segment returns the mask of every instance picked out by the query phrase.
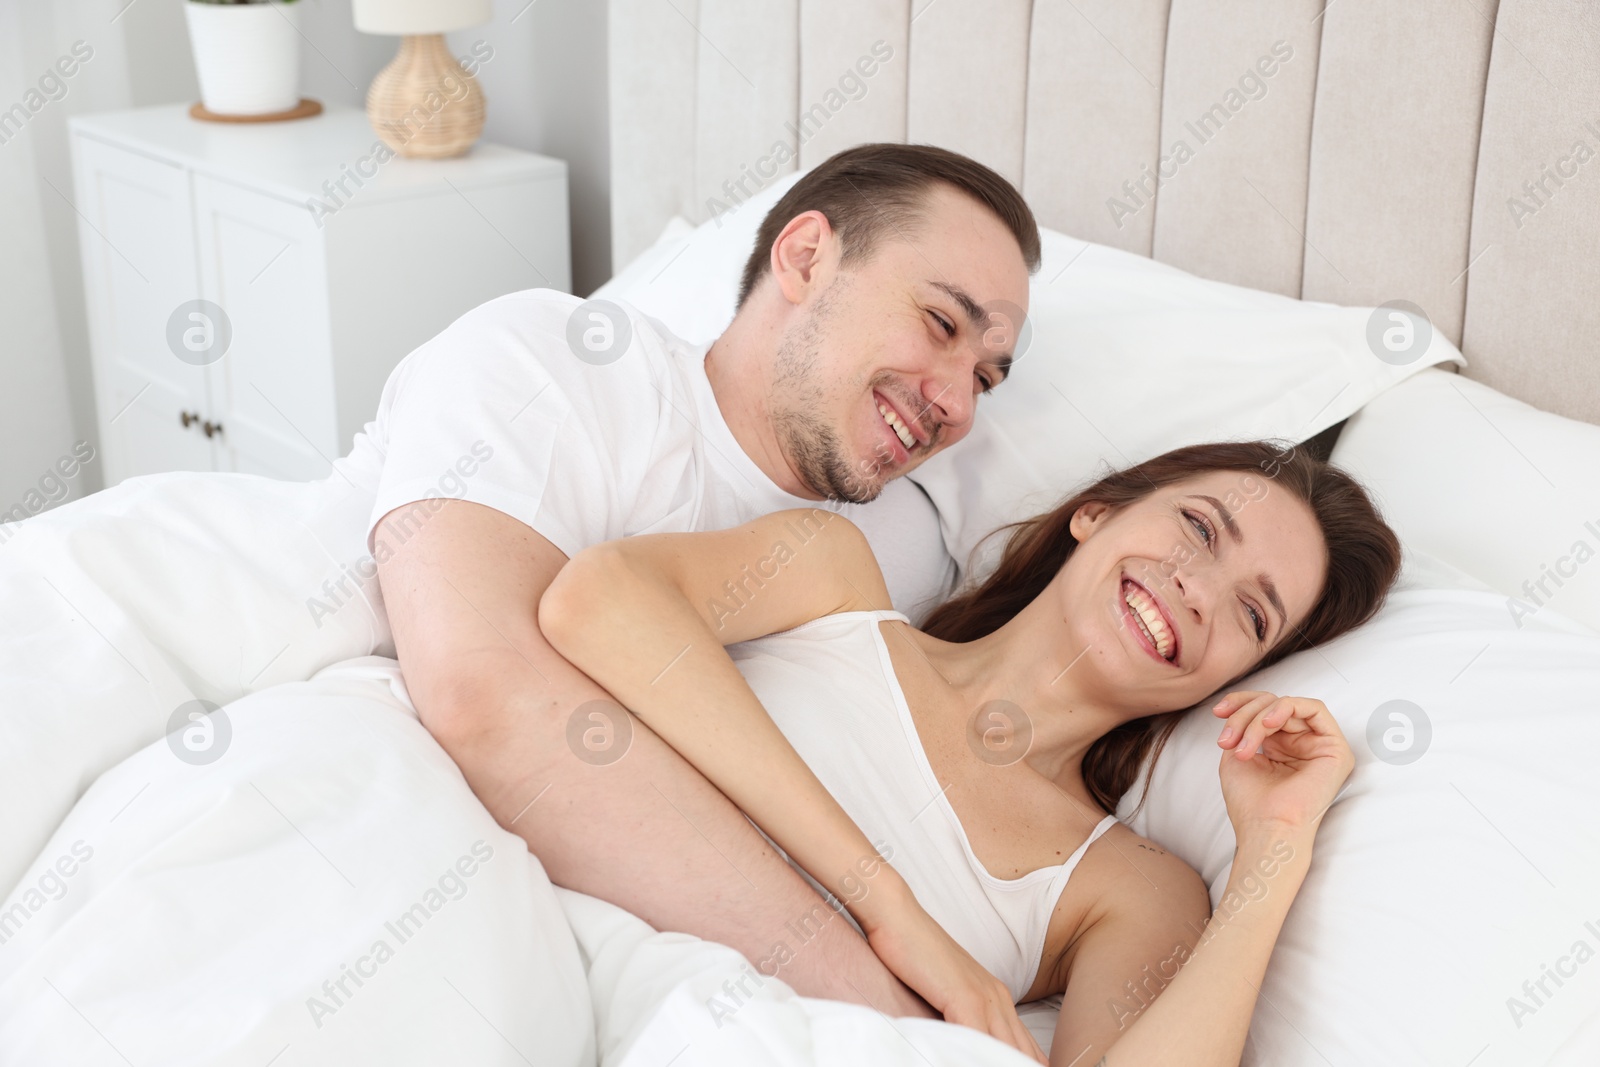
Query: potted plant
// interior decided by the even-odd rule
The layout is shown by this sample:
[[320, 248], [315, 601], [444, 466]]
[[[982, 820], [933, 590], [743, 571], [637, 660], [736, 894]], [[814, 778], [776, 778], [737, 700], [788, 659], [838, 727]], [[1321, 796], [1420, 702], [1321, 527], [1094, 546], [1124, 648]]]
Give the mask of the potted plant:
[[299, 47], [298, 12], [293, 0], [188, 0], [184, 6], [204, 109], [218, 115], [262, 115], [290, 111], [298, 104]]

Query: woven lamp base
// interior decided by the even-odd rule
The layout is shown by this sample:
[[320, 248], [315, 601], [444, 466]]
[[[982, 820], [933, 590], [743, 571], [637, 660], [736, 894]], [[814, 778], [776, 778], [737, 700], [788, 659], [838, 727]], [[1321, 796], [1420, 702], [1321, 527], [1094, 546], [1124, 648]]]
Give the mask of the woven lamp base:
[[415, 158], [447, 158], [465, 153], [480, 136], [485, 120], [485, 98], [474, 77], [451, 55], [441, 34], [405, 36], [395, 59], [376, 76], [369, 89], [367, 104], [368, 119], [380, 139], [399, 155]]

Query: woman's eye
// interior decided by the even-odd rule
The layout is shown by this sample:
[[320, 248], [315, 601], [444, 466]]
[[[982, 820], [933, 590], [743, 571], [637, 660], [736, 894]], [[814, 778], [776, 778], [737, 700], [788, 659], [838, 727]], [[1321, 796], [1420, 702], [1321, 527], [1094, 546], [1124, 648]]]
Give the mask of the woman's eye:
[[1206, 544], [1210, 547], [1213, 537], [1213, 532], [1208, 522], [1199, 517], [1194, 512], [1184, 511], [1184, 515], [1195, 529], [1203, 535]]
[[1263, 641], [1265, 636], [1265, 620], [1248, 602], [1244, 602], [1247, 610], [1251, 617], [1255, 634], [1258, 641]]

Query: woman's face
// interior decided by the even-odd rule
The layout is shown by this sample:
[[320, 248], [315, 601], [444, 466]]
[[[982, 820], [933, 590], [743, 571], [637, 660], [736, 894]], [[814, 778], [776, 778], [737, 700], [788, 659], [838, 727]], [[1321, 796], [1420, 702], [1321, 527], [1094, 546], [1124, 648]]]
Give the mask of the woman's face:
[[1252, 472], [1216, 470], [1153, 491], [1141, 500], [1116, 510], [1100, 503], [1082, 506], [1069, 526], [1079, 544], [1045, 596], [1068, 630], [1069, 656], [1081, 655], [1078, 683], [1112, 706], [1138, 705], [1140, 715], [1188, 707], [1247, 671], [1308, 615], [1321, 591], [1327, 564], [1326, 545], [1310, 508], [1295, 495]]

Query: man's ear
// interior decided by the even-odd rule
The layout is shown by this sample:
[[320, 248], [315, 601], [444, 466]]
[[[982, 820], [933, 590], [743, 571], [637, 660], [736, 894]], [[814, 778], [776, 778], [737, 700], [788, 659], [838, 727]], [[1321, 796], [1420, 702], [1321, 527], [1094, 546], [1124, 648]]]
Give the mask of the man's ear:
[[1098, 501], [1090, 501], [1080, 506], [1074, 513], [1069, 522], [1069, 530], [1075, 541], [1081, 544], [1097, 529], [1104, 523], [1111, 513], [1111, 505]]
[[773, 243], [770, 258], [770, 269], [784, 298], [792, 304], [802, 303], [810, 293], [828, 284], [838, 261], [838, 242], [827, 218], [821, 211], [811, 210], [796, 216], [788, 222]]

